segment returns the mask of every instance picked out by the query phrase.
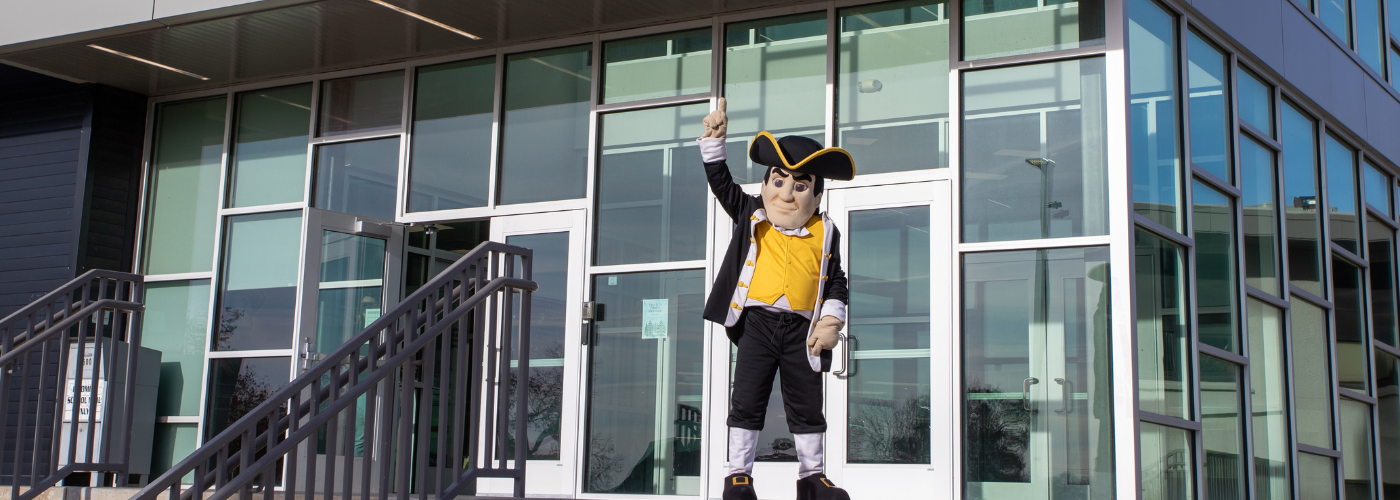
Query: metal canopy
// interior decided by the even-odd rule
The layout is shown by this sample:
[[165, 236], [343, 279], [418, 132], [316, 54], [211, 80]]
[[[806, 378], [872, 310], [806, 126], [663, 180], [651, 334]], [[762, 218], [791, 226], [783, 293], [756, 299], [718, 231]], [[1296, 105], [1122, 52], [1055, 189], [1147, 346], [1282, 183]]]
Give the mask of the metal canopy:
[[[120, 35], [83, 40], [8, 54], [0, 57], [0, 61], [78, 81], [101, 83], [150, 96], [162, 95], [304, 74], [325, 72], [428, 56], [480, 50], [524, 42], [666, 23], [753, 8], [795, 3], [788, 0], [384, 0], [389, 3], [482, 38], [474, 40], [367, 0], [327, 0]], [[92, 44], [207, 78], [203, 80], [88, 46]]]

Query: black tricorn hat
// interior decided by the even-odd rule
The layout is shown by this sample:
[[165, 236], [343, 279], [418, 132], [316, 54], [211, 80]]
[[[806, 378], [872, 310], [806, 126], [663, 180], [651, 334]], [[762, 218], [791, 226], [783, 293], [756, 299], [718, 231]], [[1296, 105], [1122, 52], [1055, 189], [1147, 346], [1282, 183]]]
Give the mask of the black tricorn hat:
[[851, 180], [855, 173], [854, 163], [850, 153], [840, 148], [822, 148], [821, 144], [810, 138], [799, 136], [787, 136], [781, 139], [774, 138], [769, 132], [763, 131], [758, 133], [750, 145], [749, 156], [753, 162], [770, 167], [780, 167], [794, 172], [811, 174], [823, 178], [837, 180]]

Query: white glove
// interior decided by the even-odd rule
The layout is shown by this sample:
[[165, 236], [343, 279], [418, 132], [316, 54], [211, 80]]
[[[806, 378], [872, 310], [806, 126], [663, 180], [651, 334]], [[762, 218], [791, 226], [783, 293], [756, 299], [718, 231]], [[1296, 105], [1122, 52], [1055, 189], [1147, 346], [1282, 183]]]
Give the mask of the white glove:
[[818, 355], [821, 351], [835, 348], [837, 344], [839, 330], [845, 325], [842, 321], [833, 316], [825, 316], [820, 318], [808, 340], [807, 344], [812, 355]]

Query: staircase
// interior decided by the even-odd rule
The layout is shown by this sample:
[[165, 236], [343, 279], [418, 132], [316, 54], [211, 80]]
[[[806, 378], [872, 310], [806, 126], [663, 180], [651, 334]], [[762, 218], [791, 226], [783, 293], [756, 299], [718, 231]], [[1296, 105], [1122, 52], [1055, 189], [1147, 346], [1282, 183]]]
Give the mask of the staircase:
[[[224, 500], [234, 495], [249, 500], [257, 493], [263, 500], [326, 497], [449, 499], [475, 493], [478, 478], [512, 478], [515, 497], [524, 497], [525, 461], [508, 460], [526, 454], [527, 384], [515, 384], [512, 372], [528, 373], [530, 295], [538, 287], [531, 279], [531, 250], [487, 241], [471, 251], [333, 352], [320, 358], [308, 369], [134, 495], [135, 500]], [[113, 486], [126, 485], [125, 463], [96, 460], [58, 468], [51, 457], [44, 467], [32, 465], [27, 469], [32, 487], [21, 493], [17, 468], [10, 498], [30, 500], [75, 470], [100, 470], [120, 476]], [[126, 311], [128, 343], [139, 346], [140, 276], [133, 276], [130, 294], [106, 303], [106, 310]], [[11, 350], [11, 334], [0, 326], [5, 338], [0, 367], [22, 353]], [[33, 345], [27, 352], [43, 349], [21, 331], [14, 345]], [[44, 332], [72, 326], [63, 319]], [[57, 333], [43, 338], [69, 339]], [[12, 478], [0, 470], [0, 482]], [[125, 367], [134, 372], [134, 360]]]

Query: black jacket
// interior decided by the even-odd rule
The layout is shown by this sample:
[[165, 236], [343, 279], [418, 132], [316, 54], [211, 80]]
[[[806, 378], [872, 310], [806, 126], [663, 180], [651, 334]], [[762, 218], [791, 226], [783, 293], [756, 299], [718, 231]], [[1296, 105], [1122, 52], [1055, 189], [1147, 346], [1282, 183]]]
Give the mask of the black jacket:
[[[753, 226], [750, 222], [756, 211], [764, 207], [759, 196], [748, 195], [733, 180], [726, 162], [722, 160], [704, 164], [711, 190], [735, 224], [728, 248], [718, 270], [704, 310], [705, 319], [726, 326], [727, 337], [736, 344], [743, 335], [743, 321], [731, 321], [730, 311], [734, 303], [732, 299], [752, 243]], [[841, 266], [840, 249], [840, 232], [830, 223], [825, 227], [829, 236], [823, 252], [828, 256], [823, 274], [827, 279], [825, 284], [818, 283], [821, 301], [836, 300], [849, 305], [849, 295], [846, 277]], [[820, 302], [813, 314], [813, 325], [820, 317]], [[829, 359], [829, 352], [822, 357]]]

